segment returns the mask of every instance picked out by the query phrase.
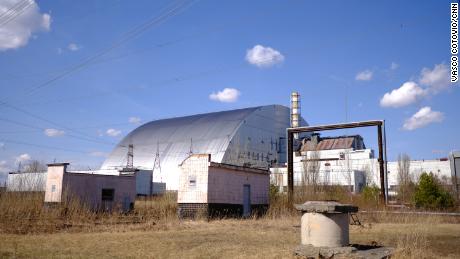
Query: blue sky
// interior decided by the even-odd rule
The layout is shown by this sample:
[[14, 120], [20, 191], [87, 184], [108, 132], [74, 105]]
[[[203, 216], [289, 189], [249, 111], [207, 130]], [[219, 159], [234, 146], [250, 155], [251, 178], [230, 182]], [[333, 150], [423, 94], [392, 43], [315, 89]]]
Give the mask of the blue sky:
[[[35, 159], [46, 162], [69, 161], [80, 166], [97, 167], [120, 139], [141, 123], [155, 119], [268, 104], [289, 105], [290, 92], [299, 91], [302, 96], [302, 115], [311, 125], [384, 118], [387, 123], [388, 153], [391, 160], [404, 151], [416, 160], [444, 157], [452, 150], [460, 148], [458, 102], [460, 95], [458, 85], [449, 84], [450, 62], [450, 1], [444, 1], [250, 1], [215, 1], [205, 0], [192, 2], [152, 1], [30, 1], [30, 6], [9, 22], [0, 25], [0, 171], [7, 171], [17, 167], [18, 162]], [[133, 29], [172, 10], [177, 5], [178, 12], [131, 38]], [[375, 129], [339, 131], [333, 134], [362, 134], [369, 147], [375, 148]], [[19, 0], [0, 0], [0, 14], [17, 4]], [[83, 65], [81, 69], [73, 70], [77, 65]]]

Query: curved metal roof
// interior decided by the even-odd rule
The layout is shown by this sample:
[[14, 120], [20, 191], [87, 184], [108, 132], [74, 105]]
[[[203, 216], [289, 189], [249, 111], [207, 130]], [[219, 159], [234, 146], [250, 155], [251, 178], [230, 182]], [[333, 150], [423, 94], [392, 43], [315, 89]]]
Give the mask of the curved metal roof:
[[191, 154], [211, 154], [211, 162], [228, 163], [239, 165], [249, 164], [249, 166], [262, 167], [274, 160], [280, 162], [280, 157], [284, 157], [284, 148], [282, 142], [285, 136], [285, 131], [290, 122], [290, 108], [279, 105], [268, 105], [234, 110], [217, 112], [152, 121], [137, 128], [128, 134], [115, 148], [100, 168], [110, 173], [125, 166], [129, 144], [134, 144], [133, 166], [142, 169], [153, 170], [155, 158], [158, 149], [161, 165], [161, 179], [155, 178], [159, 175], [154, 172], [154, 181], [166, 181], [168, 189], [177, 189], [179, 172], [180, 174], [179, 164]]
[[135, 167], [147, 169], [152, 169], [158, 146], [160, 156], [161, 164], [174, 163], [179, 164], [187, 157], [190, 152], [212, 154], [212, 160], [219, 163], [231, 138], [243, 120], [250, 114], [260, 107], [249, 108], [203, 114], [174, 118], [158, 120], [147, 123], [137, 128], [127, 135], [115, 148], [103, 164], [101, 169], [113, 169], [126, 165], [126, 160], [127, 148], [129, 144], [134, 144], [134, 156], [133, 163]]

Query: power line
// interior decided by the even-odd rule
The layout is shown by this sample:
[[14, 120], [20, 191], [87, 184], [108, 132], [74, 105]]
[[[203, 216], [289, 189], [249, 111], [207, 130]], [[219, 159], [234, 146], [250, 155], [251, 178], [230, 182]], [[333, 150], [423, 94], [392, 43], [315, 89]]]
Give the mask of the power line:
[[0, 19], [2, 19], [7, 16], [12, 14], [19, 8], [24, 4], [29, 1], [27, 0], [23, 0], [19, 1], [15, 4], [9, 9], [4, 12], [5, 13], [0, 14]]
[[[181, 3], [174, 3], [165, 9], [160, 15], [150, 19], [146, 22], [135, 28], [127, 33], [119, 40], [114, 43], [108, 48], [99, 52], [95, 55], [74, 66], [69, 70], [62, 73], [42, 83], [35, 87], [31, 88], [29, 94], [33, 93], [40, 89], [78, 70], [82, 69], [93, 61], [109, 52], [114, 49], [122, 45], [128, 41], [138, 36], [153, 26], [158, 25], [162, 23], [168, 19], [178, 14], [182, 11], [191, 6], [191, 4], [188, 4], [185, 0]], [[86, 137], [92, 138], [93, 137], [86, 134], [67, 127], [22, 109], [21, 109], [4, 101], [0, 103], [0, 106], [6, 106], [10, 108], [40, 120], [51, 124]], [[111, 145], [115, 145], [115, 143], [111, 143]], [[95, 140], [98, 142], [100, 140]]]
[[[69, 137], [86, 141], [91, 142], [109, 145], [111, 146], [116, 145], [115, 143], [98, 140], [94, 140], [66, 133], [64, 136], [68, 136]], [[14, 124], [19, 125], [25, 127], [36, 129], [43, 131], [47, 131], [45, 130], [47, 129], [36, 126], [20, 122], [4, 118], [0, 118], [0, 121], [5, 121]]]
[[[178, 14], [191, 6], [194, 2], [187, 3], [187, 1], [175, 2], [169, 6], [168, 6], [157, 16], [151, 18], [142, 24], [129, 31], [119, 39], [113, 43], [107, 48], [100, 51], [94, 55], [73, 66], [69, 69], [35, 86], [30, 88], [28, 92], [28, 95], [34, 94], [38, 90], [47, 86], [58, 80], [63, 78], [71, 74], [88, 66], [94, 61], [108, 53], [113, 50], [121, 46], [127, 42], [137, 37], [152, 27], [161, 24], [170, 18], [174, 17]], [[8, 103], [5, 101], [1, 101], [0, 106]]]
[[21, 4], [21, 6], [17, 8], [14, 8], [10, 15], [2, 21], [0, 21], [0, 27], [2, 27], [12, 21], [19, 16], [25, 11], [36, 3], [32, 2], [34, 1], [27, 0], [25, 4]]
[[25, 142], [21, 141], [6, 139], [1, 139], [2, 142], [11, 143], [15, 144], [31, 146], [40, 148], [56, 150], [64, 151], [69, 152], [82, 153], [87, 154], [89, 153], [84, 151], [78, 150], [68, 149], [56, 147], [54, 147], [43, 145], [32, 143]]
[[[255, 16], [251, 15], [252, 16], [241, 17], [237, 19], [230, 24], [224, 24], [213, 26], [204, 31], [199, 32], [181, 36], [177, 38], [162, 42], [155, 43], [150, 46], [143, 48], [131, 50], [114, 57], [108, 57], [96, 60], [89, 65], [99, 64], [121, 59], [132, 55], [149, 51], [155, 48], [162, 48], [195, 38], [202, 37], [220, 30], [230, 27], [230, 25], [235, 25], [250, 21], [256, 18]], [[58, 69], [42, 73], [36, 73], [21, 75], [8, 75], [14, 78], [0, 78], [3, 81], [8, 80], [12, 80], [23, 77], [36, 77], [44, 75], [48, 75], [67, 71], [67, 69]], [[272, 11], [279, 11], [279, 9], [275, 9], [277, 10]], [[271, 11], [267, 13], [271, 13]], [[67, 68], [69, 69], [72, 67]]]
[[[47, 119], [37, 115], [31, 113], [25, 110], [12, 106], [8, 104], [8, 108], [9, 107], [15, 110], [23, 113], [28, 115], [32, 117], [46, 122], [55, 126], [77, 134], [83, 136], [88, 140], [88, 138], [93, 140], [94, 141], [100, 142], [101, 141], [97, 139], [92, 136], [82, 132], [76, 130], [59, 124]], [[115, 143], [110, 143], [111, 145], [115, 145]]]
[[[75, 130], [84, 129], [101, 128], [105, 127], [116, 126], [124, 126], [126, 125], [139, 126], [132, 123], [126, 122], [124, 123], [112, 123], [96, 125], [89, 126], [83, 127], [73, 127], [71, 128]], [[0, 131], [0, 134], [20, 133], [30, 133], [40, 131], [42, 131], [42, 128], [38, 129], [32, 130], [16, 131], [18, 130], [12, 131]], [[1, 117], [0, 120], [2, 120]]]
[[[26, 114], [30, 116], [49, 123], [54, 125], [60, 128], [62, 128], [75, 133], [82, 135], [86, 137], [92, 138], [93, 137], [83, 133], [82, 133], [73, 129], [59, 124], [49, 120], [37, 115], [35, 115], [23, 109], [13, 106], [9, 104], [3, 104], [15, 110]], [[274, 59], [271, 58], [267, 59], [262, 59], [258, 61], [258, 63], [262, 63], [274, 61], [272, 60]], [[95, 142], [100, 143], [100, 140], [92, 140], [88, 139], [77, 136], [75, 136], [83, 139], [81, 140], [91, 141]], [[211, 71], [204, 71], [206, 72], [202, 72], [198, 73], [198, 76], [203, 76], [201, 75], [206, 74]], [[181, 81], [179, 79], [181, 78], [177, 77], [174, 79], [171, 80], [175, 82]], [[109, 143], [111, 145], [117, 146], [116, 143]], [[188, 78], [186, 77], [182, 77], [182, 80], [186, 80]], [[117, 145], [121, 147], [127, 147], [124, 145]], [[197, 75], [196, 73], [195, 76]]]
[[[248, 65], [244, 62], [237, 65], [233, 65], [222, 67], [217, 67], [210, 69], [188, 74], [175, 76], [174, 77], [152, 83], [153, 86], [144, 89], [150, 89], [154, 87], [163, 86], [174, 84], [187, 81], [201, 78], [239, 69]], [[77, 97], [62, 98], [57, 98], [40, 101], [30, 105], [38, 105], [45, 104], [53, 102], [61, 102], [74, 101], [79, 99], [82, 100], [87, 100], [93, 98], [104, 96], [108, 96], [116, 93], [112, 91], [102, 91], [90, 94]], [[256, 61], [259, 64], [269, 63], [273, 61], [273, 58], [269, 58], [265, 59], [260, 59]], [[122, 91], [125, 90], [131, 90], [131, 88], [129, 87], [117, 89]]]

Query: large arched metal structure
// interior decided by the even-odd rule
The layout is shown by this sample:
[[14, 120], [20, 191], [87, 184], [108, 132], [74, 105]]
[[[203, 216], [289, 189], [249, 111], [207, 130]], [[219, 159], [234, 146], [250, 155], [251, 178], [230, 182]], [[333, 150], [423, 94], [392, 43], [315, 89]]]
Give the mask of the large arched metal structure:
[[[134, 145], [133, 162], [134, 168], [153, 170], [157, 152], [161, 165], [162, 180], [166, 182], [166, 188], [170, 190], [177, 190], [178, 184], [178, 178], [180, 171], [179, 164], [192, 153], [210, 154], [212, 162], [267, 169], [273, 164], [284, 164], [286, 160], [286, 128], [290, 128], [290, 108], [279, 105], [262, 106], [181, 117], [158, 120], [147, 123], [137, 128], [131, 132], [117, 145], [101, 167], [102, 171], [115, 172], [127, 164], [128, 145]], [[153, 181], [160, 181], [156, 172], [154, 170]], [[305, 127], [306, 123], [302, 118], [301, 125]]]

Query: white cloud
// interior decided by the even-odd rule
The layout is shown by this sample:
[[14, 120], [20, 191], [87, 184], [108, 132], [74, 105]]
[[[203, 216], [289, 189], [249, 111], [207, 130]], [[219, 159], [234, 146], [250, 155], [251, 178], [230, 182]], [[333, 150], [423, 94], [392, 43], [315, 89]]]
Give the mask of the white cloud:
[[91, 156], [98, 157], [106, 157], [109, 155], [105, 152], [99, 151], [96, 151], [89, 153]]
[[66, 133], [64, 131], [56, 129], [50, 128], [44, 130], [44, 134], [49, 137], [57, 137], [62, 136]]
[[78, 51], [81, 47], [79, 46], [75, 43], [70, 43], [67, 47], [68, 50], [73, 51]]
[[0, 149], [4, 149], [5, 145], [5, 143], [1, 142], [0, 143]]
[[367, 81], [371, 80], [373, 76], [373, 72], [369, 70], [365, 70], [360, 72], [356, 75], [355, 79], [359, 81]]
[[404, 131], [405, 130], [410, 130], [408, 131], [414, 130], [418, 128], [424, 127], [432, 123], [437, 123], [442, 122], [444, 118], [444, 114], [440, 112], [436, 111], [432, 111], [431, 109], [432, 108], [427, 106], [422, 108], [416, 113], [406, 120], [403, 126]]
[[208, 96], [212, 100], [221, 102], [225, 102], [230, 103], [228, 102], [233, 102], [237, 101], [239, 96], [241, 95], [240, 91], [234, 88], [224, 88], [222, 91], [218, 91], [217, 93], [214, 92]]
[[128, 119], [129, 123], [135, 124], [139, 124], [141, 122], [141, 118], [137, 117], [131, 117]]
[[23, 154], [22, 154], [16, 157], [16, 163], [23, 163], [27, 161], [31, 160], [31, 156], [29, 154], [25, 153]]
[[10, 49], [15, 49], [27, 45], [28, 41], [32, 37], [34, 32], [43, 31], [49, 31], [51, 20], [50, 14], [41, 14], [37, 3], [33, 0], [28, 0], [24, 1], [24, 5], [20, 5], [21, 0], [4, 0], [0, 2], [0, 13], [3, 14], [14, 7], [18, 7], [16, 12], [9, 12], [6, 16], [2, 14], [2, 21], [0, 28], [0, 51], [4, 51]]
[[109, 136], [115, 137], [121, 134], [121, 130], [118, 130], [111, 128], [107, 130], [106, 133]]
[[[384, 95], [380, 101], [380, 105], [383, 107], [393, 107], [395, 108], [405, 106], [411, 104], [428, 96], [435, 95], [446, 89], [451, 85], [450, 81], [449, 70], [444, 64], [436, 64], [433, 69], [423, 68], [421, 71], [418, 83], [411, 81], [404, 83], [400, 88], [392, 90], [391, 92]], [[422, 88], [418, 85], [424, 86]]]
[[392, 62], [390, 66], [391, 71], [392, 70], [397, 70], [395, 69], [399, 68], [399, 64], [398, 64], [394, 62]]
[[380, 100], [380, 105], [383, 107], [391, 107], [396, 108], [408, 105], [413, 103], [425, 97], [427, 93], [426, 90], [420, 87], [414, 82], [405, 82], [400, 88], [392, 90], [390, 93], [386, 93]]
[[435, 94], [445, 89], [450, 86], [451, 82], [450, 81], [450, 73], [448, 67], [444, 64], [436, 64], [432, 70], [428, 68], [423, 68], [421, 72], [420, 79], [420, 84], [424, 85], [430, 88], [430, 91], [434, 94]]
[[274, 49], [269, 47], [265, 47], [261, 45], [255, 45], [252, 49], [248, 49], [246, 55], [246, 59], [249, 63], [259, 67], [261, 68], [265, 67], [269, 67], [274, 65], [278, 63], [282, 63], [285, 59], [283, 55], [278, 51]]

